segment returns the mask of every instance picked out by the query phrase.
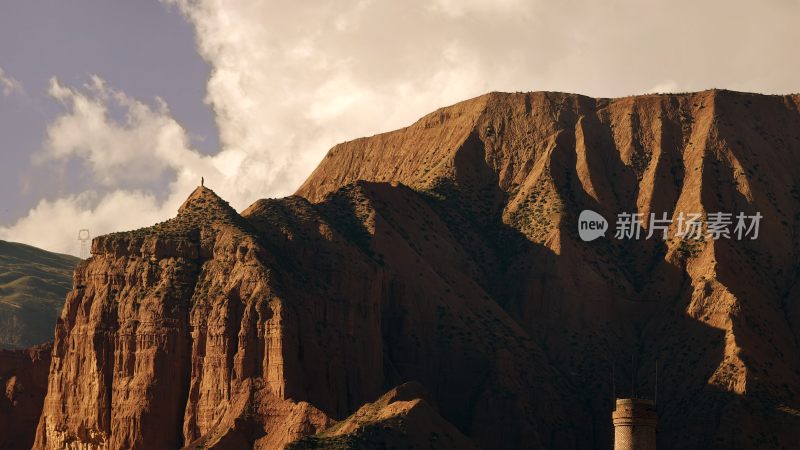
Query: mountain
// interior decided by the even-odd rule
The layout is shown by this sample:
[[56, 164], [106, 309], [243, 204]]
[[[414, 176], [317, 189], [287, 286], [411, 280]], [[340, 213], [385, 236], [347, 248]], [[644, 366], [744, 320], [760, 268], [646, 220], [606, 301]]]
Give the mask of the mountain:
[[53, 329], [63, 306], [66, 293], [72, 288], [72, 274], [80, 259], [71, 256], [53, 253], [23, 244], [0, 241], [0, 348], [19, 349], [43, 343], [53, 339]]
[[[436, 199], [441, 217], [464, 250], [481, 269], [472, 278], [545, 350], [548, 361], [577, 388], [569, 399], [591, 412], [593, 444], [600, 447], [609, 442], [608, 414], [612, 375], [615, 371], [617, 393], [654, 396], [656, 367], [659, 362], [659, 448], [792, 448], [798, 440], [800, 376], [800, 238], [800, 95], [770, 96], [716, 90], [690, 94], [641, 96], [616, 99], [596, 99], [560, 93], [490, 94], [434, 112], [406, 129], [341, 144], [333, 148], [297, 193], [317, 202], [356, 180], [399, 183]], [[671, 239], [582, 241], [577, 235], [578, 214], [588, 208], [611, 220], [621, 212], [677, 216], [681, 213], [762, 214], [758, 239], [687, 240], [675, 238], [676, 222], [669, 228]]]
[[[563, 93], [493, 93], [438, 110], [404, 129], [336, 145], [293, 197], [259, 200], [239, 214], [208, 188], [197, 187], [173, 219], [148, 228], [94, 238], [91, 258], [79, 266], [56, 328], [48, 390], [33, 449], [154, 449], [396, 448], [573, 449], [611, 448], [613, 396], [657, 396], [660, 449], [725, 449], [794, 448], [800, 437], [800, 96], [769, 96], [714, 90], [696, 93], [597, 99]], [[577, 220], [583, 210], [594, 210], [615, 225], [621, 213], [642, 213], [645, 233], [656, 225], [648, 214], [673, 218], [666, 239], [618, 239], [610, 232], [593, 242], [580, 239]], [[677, 238], [678, 216], [720, 212], [762, 217], [757, 239]]]

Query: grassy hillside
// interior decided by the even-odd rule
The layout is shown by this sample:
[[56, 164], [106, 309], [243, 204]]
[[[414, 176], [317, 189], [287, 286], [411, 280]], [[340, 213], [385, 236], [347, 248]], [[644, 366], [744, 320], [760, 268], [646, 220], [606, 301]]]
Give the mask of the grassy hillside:
[[0, 348], [23, 348], [52, 340], [54, 325], [63, 305], [66, 293], [71, 289], [73, 269], [81, 260], [72, 256], [52, 253], [27, 245], [8, 242], [0, 240]]

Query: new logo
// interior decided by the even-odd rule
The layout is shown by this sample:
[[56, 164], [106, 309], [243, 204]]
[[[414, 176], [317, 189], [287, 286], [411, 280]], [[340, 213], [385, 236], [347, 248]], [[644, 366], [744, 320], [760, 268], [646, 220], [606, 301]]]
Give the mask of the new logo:
[[592, 241], [604, 235], [608, 228], [608, 223], [604, 217], [597, 213], [591, 210], [584, 210], [579, 214], [578, 227], [578, 231], [580, 238], [584, 241]]

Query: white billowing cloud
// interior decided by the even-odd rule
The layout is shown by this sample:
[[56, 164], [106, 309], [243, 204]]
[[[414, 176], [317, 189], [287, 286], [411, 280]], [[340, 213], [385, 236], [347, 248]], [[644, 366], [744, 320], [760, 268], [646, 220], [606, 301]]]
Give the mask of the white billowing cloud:
[[[223, 151], [241, 152], [246, 170], [239, 175], [253, 186], [255, 196], [289, 194], [308, 176], [328, 148], [339, 141], [398, 128], [437, 108], [493, 90], [561, 90], [600, 96], [618, 96], [650, 92], [655, 88], [667, 90], [696, 90], [723, 86], [760, 91], [798, 90], [796, 76], [800, 64], [787, 43], [800, 40], [800, 30], [791, 23], [800, 7], [792, 2], [762, 4], [740, 1], [623, 0], [610, 3], [581, 0], [574, 2], [547, 2], [540, 0], [504, 0], [490, 2], [472, 0], [336, 1], [275, 3], [244, 0], [161, 0], [178, 7], [196, 28], [199, 52], [213, 66], [206, 99], [217, 115]], [[764, 75], [764, 67], [783, 67], [769, 84], [754, 80]], [[755, 16], [761, 24], [770, 24], [769, 37], [752, 23]], [[753, 43], [770, 44], [768, 52]], [[268, 173], [266, 177], [254, 177], [255, 173]]]
[[[64, 105], [66, 111], [49, 125], [42, 150], [34, 156], [34, 161], [40, 164], [64, 161], [74, 158], [85, 163], [96, 189], [54, 199], [43, 199], [25, 216], [12, 225], [0, 227], [0, 239], [24, 242], [53, 251], [75, 254], [79, 251], [77, 231], [86, 227], [95, 235], [147, 226], [175, 215], [179, 206], [199, 183], [201, 176], [227, 199], [244, 205], [253, 195], [246, 183], [239, 183], [239, 174], [245, 169], [246, 155], [236, 150], [223, 151], [213, 156], [205, 156], [191, 148], [186, 132], [170, 115], [167, 106], [157, 98], [155, 107], [136, 100], [109, 86], [99, 77], [93, 76], [90, 83], [78, 88], [64, 86], [57, 78], [50, 81], [49, 95]], [[163, 174], [169, 179], [165, 192], [155, 192]]]
[[5, 72], [1, 66], [0, 69], [0, 92], [2, 92], [3, 96], [9, 96], [13, 94], [21, 94], [24, 92], [22, 84], [19, 81], [7, 74]]
[[[106, 187], [115, 187], [125, 182], [154, 183], [164, 171], [184, 167], [196, 169], [204, 165], [199, 155], [188, 147], [189, 140], [181, 126], [169, 114], [168, 107], [158, 98], [156, 108], [131, 98], [122, 92], [108, 87], [100, 77], [93, 76], [91, 82], [81, 90], [65, 87], [56, 79], [51, 80], [49, 94], [67, 107], [68, 112], [58, 117], [47, 129], [47, 137], [43, 151], [35, 156], [35, 162], [67, 159], [71, 157], [78, 157], [87, 163], [96, 182]], [[113, 120], [109, 111], [110, 106], [123, 109], [125, 117], [119, 124]]]
[[24, 217], [11, 227], [0, 227], [0, 238], [26, 243], [57, 252], [78, 255], [80, 250], [78, 230], [89, 227], [92, 236], [119, 230], [133, 229], [154, 224], [171, 212], [165, 210], [165, 205], [159, 203], [153, 195], [139, 191], [123, 191], [119, 190], [102, 196], [92, 191], [53, 200], [43, 200]]
[[[555, 90], [607, 97], [662, 91], [690, 91], [717, 87], [772, 93], [797, 92], [800, 63], [792, 44], [800, 41], [800, 29], [793, 22], [800, 13], [800, 2], [781, 0], [754, 2], [739, 0], [642, 0], [547, 2], [542, 0], [460, 1], [451, 0], [254, 2], [249, 0], [161, 0], [179, 9], [196, 29], [198, 51], [212, 66], [205, 99], [216, 115], [221, 147], [214, 156], [205, 156], [192, 149], [189, 138], [161, 101], [152, 106], [105, 85], [98, 77], [84, 87], [68, 87], [54, 80], [49, 93], [66, 106], [66, 112], [50, 125], [38, 162], [80, 160], [90, 171], [98, 192], [41, 202], [27, 217], [0, 231], [0, 236], [62, 251], [78, 228], [94, 227], [95, 233], [132, 228], [171, 216], [201, 177], [239, 211], [258, 198], [292, 193], [334, 143], [405, 126], [434, 109], [493, 90], [508, 91]], [[36, 221], [46, 221], [70, 232], [62, 237], [39, 236]], [[153, 188], [165, 177], [170, 180], [167, 187]], [[112, 211], [111, 201], [128, 206]], [[124, 118], [111, 112], [123, 110]]]
[[[197, 184], [201, 174], [211, 178], [228, 179], [221, 175], [227, 161], [222, 158], [203, 156], [190, 148], [185, 131], [170, 115], [166, 105], [159, 101], [155, 109], [107, 86], [103, 80], [95, 76], [88, 85], [78, 88], [65, 87], [56, 79], [51, 80], [49, 94], [65, 105], [66, 111], [50, 124], [42, 151], [34, 156], [34, 162], [41, 163], [77, 158], [87, 164], [90, 174], [98, 188], [56, 199], [43, 199], [25, 216], [12, 225], [0, 227], [0, 239], [23, 242], [57, 252], [78, 254], [77, 231], [86, 227], [95, 235], [147, 226], [174, 215], [179, 205]], [[160, 196], [146, 186], [155, 182], [160, 173], [168, 173], [170, 180], [167, 194]], [[116, 120], [109, 111], [113, 107], [123, 111], [122, 119]], [[141, 187], [120, 188], [127, 184]]]

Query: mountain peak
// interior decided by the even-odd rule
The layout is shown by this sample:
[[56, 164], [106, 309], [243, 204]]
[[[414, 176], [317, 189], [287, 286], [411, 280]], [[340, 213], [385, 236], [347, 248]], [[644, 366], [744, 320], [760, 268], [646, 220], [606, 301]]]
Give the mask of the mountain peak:
[[150, 235], [164, 237], [180, 237], [206, 226], [218, 223], [233, 225], [240, 229], [245, 227], [245, 221], [229, 203], [220, 197], [212, 190], [203, 186], [198, 186], [189, 196], [180, 207], [177, 216], [149, 227], [126, 232], [113, 233], [96, 239], [104, 242], [108, 238], [115, 238], [121, 236], [128, 238], [136, 237], [141, 238]]
[[236, 210], [226, 201], [219, 196], [212, 190], [201, 185], [196, 188], [184, 202], [178, 210], [178, 215], [172, 221], [185, 227], [195, 228], [205, 224], [222, 223], [242, 225], [243, 220]]
[[238, 215], [234, 209], [225, 200], [220, 197], [212, 190], [203, 186], [198, 186], [189, 196], [180, 207], [178, 211], [179, 215], [191, 210], [205, 210], [205, 212], [215, 212], [227, 215], [231, 213]]

